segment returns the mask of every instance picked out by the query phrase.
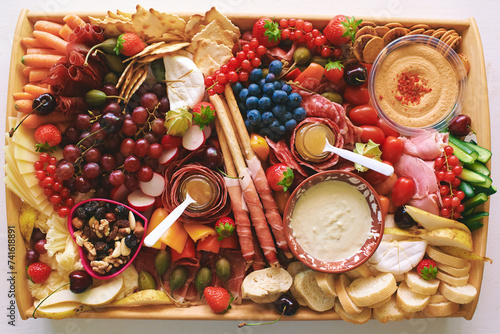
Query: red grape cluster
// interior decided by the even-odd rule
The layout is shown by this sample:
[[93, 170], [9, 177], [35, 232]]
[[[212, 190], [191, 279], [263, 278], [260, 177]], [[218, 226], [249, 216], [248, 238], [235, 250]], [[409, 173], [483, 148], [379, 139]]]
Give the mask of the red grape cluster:
[[53, 209], [58, 213], [60, 217], [66, 217], [69, 215], [71, 207], [75, 204], [75, 200], [71, 196], [70, 190], [63, 185], [63, 180], [60, 179], [59, 174], [59, 168], [57, 158], [52, 156], [48, 152], [40, 153], [39, 160], [34, 163], [35, 174], [39, 182], [40, 187], [44, 190], [45, 195], [53, 206]]
[[441, 156], [435, 159], [435, 169], [436, 177], [440, 185], [439, 190], [442, 197], [442, 207], [440, 212], [443, 217], [456, 219], [460, 218], [461, 214], [464, 210], [464, 204], [461, 203], [465, 196], [464, 192], [457, 189], [460, 185], [461, 181], [458, 177], [462, 172], [462, 167], [458, 158], [453, 155], [453, 148], [447, 145], [444, 149], [444, 156]]
[[230, 58], [227, 64], [222, 65], [220, 69], [215, 71], [213, 75], [205, 77], [205, 85], [209, 95], [219, 94], [223, 93], [225, 84], [237, 82], [239, 81], [244, 82], [248, 80], [250, 71], [255, 68], [259, 67], [261, 63], [261, 57], [267, 52], [267, 48], [259, 43], [255, 38], [242, 46], [242, 50], [236, 53], [236, 56]]

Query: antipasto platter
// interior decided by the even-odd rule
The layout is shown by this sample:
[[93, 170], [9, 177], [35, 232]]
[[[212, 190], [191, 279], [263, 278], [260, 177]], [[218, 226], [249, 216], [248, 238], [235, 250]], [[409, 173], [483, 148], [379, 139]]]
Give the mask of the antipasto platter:
[[[287, 18], [221, 14], [214, 8], [205, 13], [176, 15], [138, 6], [136, 13], [41, 13], [21, 12], [13, 43], [6, 117], [6, 173], [7, 226], [15, 226], [16, 246], [16, 300], [21, 316], [54, 318], [195, 319], [267, 321], [283, 316], [282, 320], [342, 320], [362, 324], [373, 318], [383, 322], [421, 317], [472, 317], [478, 301], [484, 266], [488, 224], [488, 197], [497, 191], [490, 177], [490, 127], [486, 77], [481, 40], [474, 18], [466, 20], [380, 19], [343, 16]], [[336, 153], [322, 149], [328, 142]], [[357, 160], [353, 153], [372, 161]]]

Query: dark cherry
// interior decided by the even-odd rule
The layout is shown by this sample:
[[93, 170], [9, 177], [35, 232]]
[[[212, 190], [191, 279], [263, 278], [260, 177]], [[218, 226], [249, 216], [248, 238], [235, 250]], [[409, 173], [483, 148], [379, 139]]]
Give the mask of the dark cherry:
[[203, 151], [202, 164], [211, 169], [216, 169], [220, 167], [222, 165], [223, 159], [221, 154], [216, 148], [211, 146], [207, 146]]
[[45, 249], [46, 239], [44, 238], [39, 240], [35, 243], [34, 248], [36, 252], [37, 253], [41, 255], [47, 253], [47, 250]]
[[104, 85], [102, 89], [101, 90], [108, 96], [118, 96], [119, 94], [118, 90], [115, 85], [111, 85], [107, 84], [109, 85]]
[[408, 229], [412, 227], [417, 225], [417, 221], [416, 223], [411, 216], [407, 213], [404, 207], [399, 207], [395, 213], [394, 215], [394, 219], [397, 226], [401, 229]]
[[360, 86], [367, 82], [368, 78], [368, 73], [366, 67], [358, 63], [354, 63], [352, 64], [347, 65], [344, 69], [344, 74], [343, 76], [346, 83], [351, 86]]
[[32, 108], [37, 114], [42, 115], [46, 115], [54, 111], [56, 106], [56, 99], [53, 94], [47, 93], [43, 93], [33, 100], [32, 107]]
[[114, 102], [110, 102], [104, 107], [103, 112], [105, 114], [110, 112], [116, 115], [120, 115], [122, 112], [122, 108], [118, 103]]
[[106, 132], [110, 133], [114, 133], [120, 130], [124, 120], [124, 116], [123, 114], [117, 115], [111, 112], [108, 112], [102, 116], [99, 122], [102, 128], [104, 128]]
[[285, 314], [283, 315], [291, 316], [295, 314], [298, 310], [300, 306], [296, 299], [292, 296], [287, 294], [284, 294], [275, 301], [274, 303], [278, 310], [280, 314]]
[[92, 283], [93, 283], [92, 278], [86, 271], [80, 270], [76, 270], [78, 271], [74, 271], [69, 274], [70, 286], [70, 291], [71, 291], [76, 294], [82, 293], [86, 291], [87, 289], [91, 287]]
[[459, 137], [468, 135], [471, 131], [471, 119], [468, 115], [460, 114], [451, 121], [449, 125], [449, 131], [454, 135], [459, 136]]
[[26, 261], [26, 266], [28, 266], [31, 264], [38, 262], [39, 259], [39, 255], [36, 251], [32, 249], [28, 249], [26, 253], [25, 259]]
[[42, 239], [45, 239], [46, 237], [46, 235], [37, 228], [34, 228], [31, 236], [31, 240], [35, 243]]

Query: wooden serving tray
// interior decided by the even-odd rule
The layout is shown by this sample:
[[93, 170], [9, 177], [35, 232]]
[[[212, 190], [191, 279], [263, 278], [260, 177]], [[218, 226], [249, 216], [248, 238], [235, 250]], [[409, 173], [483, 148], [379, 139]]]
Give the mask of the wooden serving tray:
[[[488, 95], [483, 50], [478, 28], [474, 19], [460, 20], [443, 20], [395, 18], [387, 21], [369, 17], [361, 17], [379, 24], [390, 22], [399, 22], [408, 27], [418, 23], [425, 23], [434, 28], [443, 27], [449, 29], [453, 28], [464, 38], [458, 51], [466, 55], [470, 62], [470, 71], [468, 77], [464, 108], [462, 112], [470, 116], [475, 127], [482, 130], [477, 134], [478, 143], [490, 150], [490, 125]], [[78, 318], [158, 319], [197, 320], [254, 320], [259, 321], [276, 319], [277, 314], [272, 304], [257, 304], [245, 299], [242, 305], [234, 305], [230, 312], [222, 315], [215, 315], [206, 305], [187, 308], [178, 308], [172, 305], [131, 307], [117, 307], [81, 313]], [[22, 66], [20, 59], [26, 53], [20, 43], [22, 37], [31, 36], [34, 22], [40, 19], [48, 19], [62, 22], [63, 13], [42, 13], [30, 12], [26, 9], [21, 11], [15, 32], [11, 59], [6, 117], [15, 116], [14, 100], [11, 96], [15, 92], [20, 92], [27, 81], [21, 74]], [[16, 234], [16, 270], [16, 300], [22, 320], [32, 316], [33, 309], [33, 299], [27, 287], [27, 277], [24, 263], [26, 249], [20, 245], [24, 244], [18, 224], [19, 212], [21, 200], [6, 187], [7, 226], [15, 226]], [[472, 319], [479, 297], [483, 274], [484, 262], [472, 261], [469, 282], [477, 288], [478, 294], [474, 301], [461, 307], [452, 317], [463, 317], [468, 320]], [[341, 318], [333, 311], [319, 313], [302, 306], [300, 311], [292, 317], [286, 317], [287, 320], [335, 320]], [[488, 218], [486, 217], [482, 228], [473, 232], [474, 251], [480, 255], [485, 256], [488, 226]], [[248, 30], [259, 17], [240, 14], [236, 14], [228, 17], [243, 30]], [[316, 28], [321, 29], [329, 22], [331, 16], [302, 17], [313, 23]], [[88, 13], [76, 13], [83, 18], [90, 16], [103, 17], [103, 13]], [[489, 201], [481, 209], [489, 211]], [[190, 14], [179, 14], [187, 20]], [[426, 317], [421, 313], [417, 313], [415, 317]], [[282, 17], [271, 14], [277, 21]]]

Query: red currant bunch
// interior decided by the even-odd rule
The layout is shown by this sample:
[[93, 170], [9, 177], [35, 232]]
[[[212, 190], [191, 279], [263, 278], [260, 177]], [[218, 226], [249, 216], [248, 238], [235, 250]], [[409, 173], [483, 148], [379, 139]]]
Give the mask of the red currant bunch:
[[453, 155], [453, 148], [447, 145], [444, 149], [444, 155], [435, 159], [435, 169], [436, 177], [439, 183], [439, 191], [442, 198], [442, 206], [440, 213], [442, 217], [457, 219], [461, 217], [461, 214], [464, 210], [464, 204], [461, 203], [465, 196], [464, 192], [458, 189], [460, 185], [461, 181], [458, 177], [462, 174], [462, 167], [458, 158]]

